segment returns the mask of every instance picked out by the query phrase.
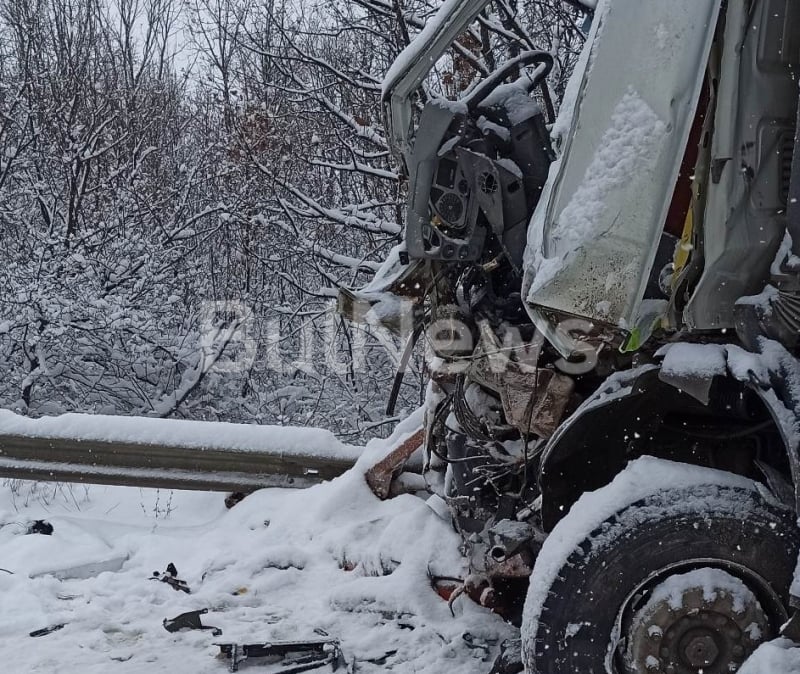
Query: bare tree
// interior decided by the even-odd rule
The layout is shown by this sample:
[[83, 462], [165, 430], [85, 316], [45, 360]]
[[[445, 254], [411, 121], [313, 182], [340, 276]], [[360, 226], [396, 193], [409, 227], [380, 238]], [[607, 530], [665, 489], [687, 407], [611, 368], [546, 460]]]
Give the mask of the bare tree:
[[[384, 408], [400, 347], [380, 334], [348, 324], [336, 315], [332, 302], [338, 286], [363, 286], [402, 237], [405, 187], [386, 143], [380, 99], [383, 76], [394, 58], [415, 36], [439, 5], [433, 0], [355, 0], [351, 3], [215, 0], [52, 0], [0, 0], [0, 303], [0, 404], [35, 415], [73, 410], [282, 423], [325, 425], [351, 437], [390, 431]], [[459, 95], [520, 49], [533, 47], [552, 50], [561, 65], [549, 78], [555, 107], [583, 37], [577, 11], [558, 0], [494, 1], [436, 68], [419, 96]], [[401, 392], [401, 413], [417, 404], [424, 385], [424, 363], [416, 353], [413, 372]], [[188, 37], [192, 45], [176, 60], [177, 44]]]

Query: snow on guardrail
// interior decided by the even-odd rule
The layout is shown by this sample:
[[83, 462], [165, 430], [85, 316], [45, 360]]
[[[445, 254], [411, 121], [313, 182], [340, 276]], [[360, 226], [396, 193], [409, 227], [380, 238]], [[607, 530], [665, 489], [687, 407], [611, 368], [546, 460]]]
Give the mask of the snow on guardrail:
[[303, 487], [336, 477], [352, 467], [362, 452], [362, 448], [342, 443], [329, 431], [312, 428], [265, 426], [152, 418], [73, 414], [33, 419], [0, 409], [0, 476], [42, 480], [74, 481], [105, 484], [210, 490], [250, 490], [266, 486]]

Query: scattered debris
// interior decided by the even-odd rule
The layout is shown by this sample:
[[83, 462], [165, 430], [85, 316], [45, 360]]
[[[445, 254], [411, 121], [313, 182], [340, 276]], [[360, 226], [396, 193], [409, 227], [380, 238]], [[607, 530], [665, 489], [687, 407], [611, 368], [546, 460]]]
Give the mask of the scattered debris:
[[227, 509], [231, 509], [232, 508], [243, 500], [248, 496], [248, 493], [240, 491], [236, 491], [231, 493], [226, 496], [224, 503]]
[[223, 633], [220, 628], [202, 625], [200, 617], [208, 612], [207, 608], [183, 613], [172, 619], [163, 619], [163, 627], [169, 632], [177, 632], [184, 629], [201, 630], [211, 630], [213, 636], [219, 636]]
[[394, 649], [384, 653], [384, 655], [374, 658], [363, 660], [363, 661], [371, 664], [380, 665], [386, 665], [389, 659], [394, 656], [398, 653], [398, 649]]
[[182, 591], [190, 595], [191, 591], [186, 581], [178, 578], [178, 572], [173, 562], [170, 562], [163, 573], [156, 571], [154, 571], [150, 580], [157, 580], [169, 584], [175, 591]]
[[29, 525], [26, 531], [26, 534], [33, 534], [52, 535], [55, 528], [50, 523], [44, 520], [36, 520], [31, 524]]
[[478, 639], [469, 632], [465, 632], [462, 636], [462, 638], [467, 647], [474, 651], [480, 651], [484, 658], [490, 653], [490, 645], [482, 640]]
[[257, 643], [253, 644], [219, 643], [220, 652], [229, 659], [229, 671], [236, 672], [243, 661], [255, 658], [278, 658], [276, 674], [295, 674], [330, 665], [334, 671], [346, 664], [337, 639], [321, 639], [306, 641], [281, 641]]
[[36, 630], [29, 633], [29, 637], [37, 637], [44, 636], [59, 630], [66, 626], [63, 624], [55, 624], [50, 626]]

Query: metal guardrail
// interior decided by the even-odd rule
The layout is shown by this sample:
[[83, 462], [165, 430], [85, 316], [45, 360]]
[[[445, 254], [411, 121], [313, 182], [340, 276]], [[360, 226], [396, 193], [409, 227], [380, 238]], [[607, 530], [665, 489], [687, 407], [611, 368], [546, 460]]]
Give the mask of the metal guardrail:
[[[274, 442], [270, 437], [270, 428], [241, 426], [207, 423], [208, 437], [215, 437], [215, 441], [198, 447], [197, 441], [178, 440], [171, 444], [162, 442], [133, 442], [124, 438], [96, 439], [45, 434], [7, 432], [9, 425], [0, 423], [0, 476], [21, 479], [214, 491], [249, 491], [264, 487], [303, 488], [339, 476], [355, 464], [354, 452], [342, 452], [341, 457], [332, 452], [328, 455], [315, 455], [313, 449], [299, 449], [277, 450], [281, 435], [276, 430]], [[239, 441], [236, 450], [223, 447], [225, 432], [240, 430], [251, 433], [253, 429], [265, 431], [259, 439], [268, 438], [271, 442], [255, 441], [249, 446]], [[159, 424], [176, 424], [176, 430], [181, 430], [180, 422], [157, 420]]]

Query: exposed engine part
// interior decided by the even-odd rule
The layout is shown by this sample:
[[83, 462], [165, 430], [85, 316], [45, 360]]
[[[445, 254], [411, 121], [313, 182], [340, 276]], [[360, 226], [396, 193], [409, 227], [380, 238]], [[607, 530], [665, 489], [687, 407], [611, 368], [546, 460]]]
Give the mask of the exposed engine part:
[[737, 301], [734, 312], [737, 332], [740, 338], [751, 349], [757, 348], [758, 339], [764, 336], [779, 341], [791, 350], [796, 350], [800, 344], [800, 136], [797, 132], [800, 127], [800, 106], [798, 106], [798, 114], [792, 154], [790, 178], [788, 182], [787, 205], [787, 219], [785, 243], [771, 269], [771, 282], [760, 296], [745, 297]]
[[528, 343], [503, 349], [492, 330], [484, 323], [481, 327], [482, 340], [480, 349], [476, 351], [468, 371], [471, 378], [485, 387], [499, 394], [507, 422], [518, 429], [525, 436], [534, 434], [542, 438], [551, 437], [566, 411], [576, 387], [573, 379], [552, 369], [540, 367], [538, 361], [541, 346]]
[[505, 519], [493, 524], [488, 530], [490, 545], [489, 554], [494, 561], [501, 563], [515, 556], [536, 537], [536, 531], [529, 523], [509, 519]]

